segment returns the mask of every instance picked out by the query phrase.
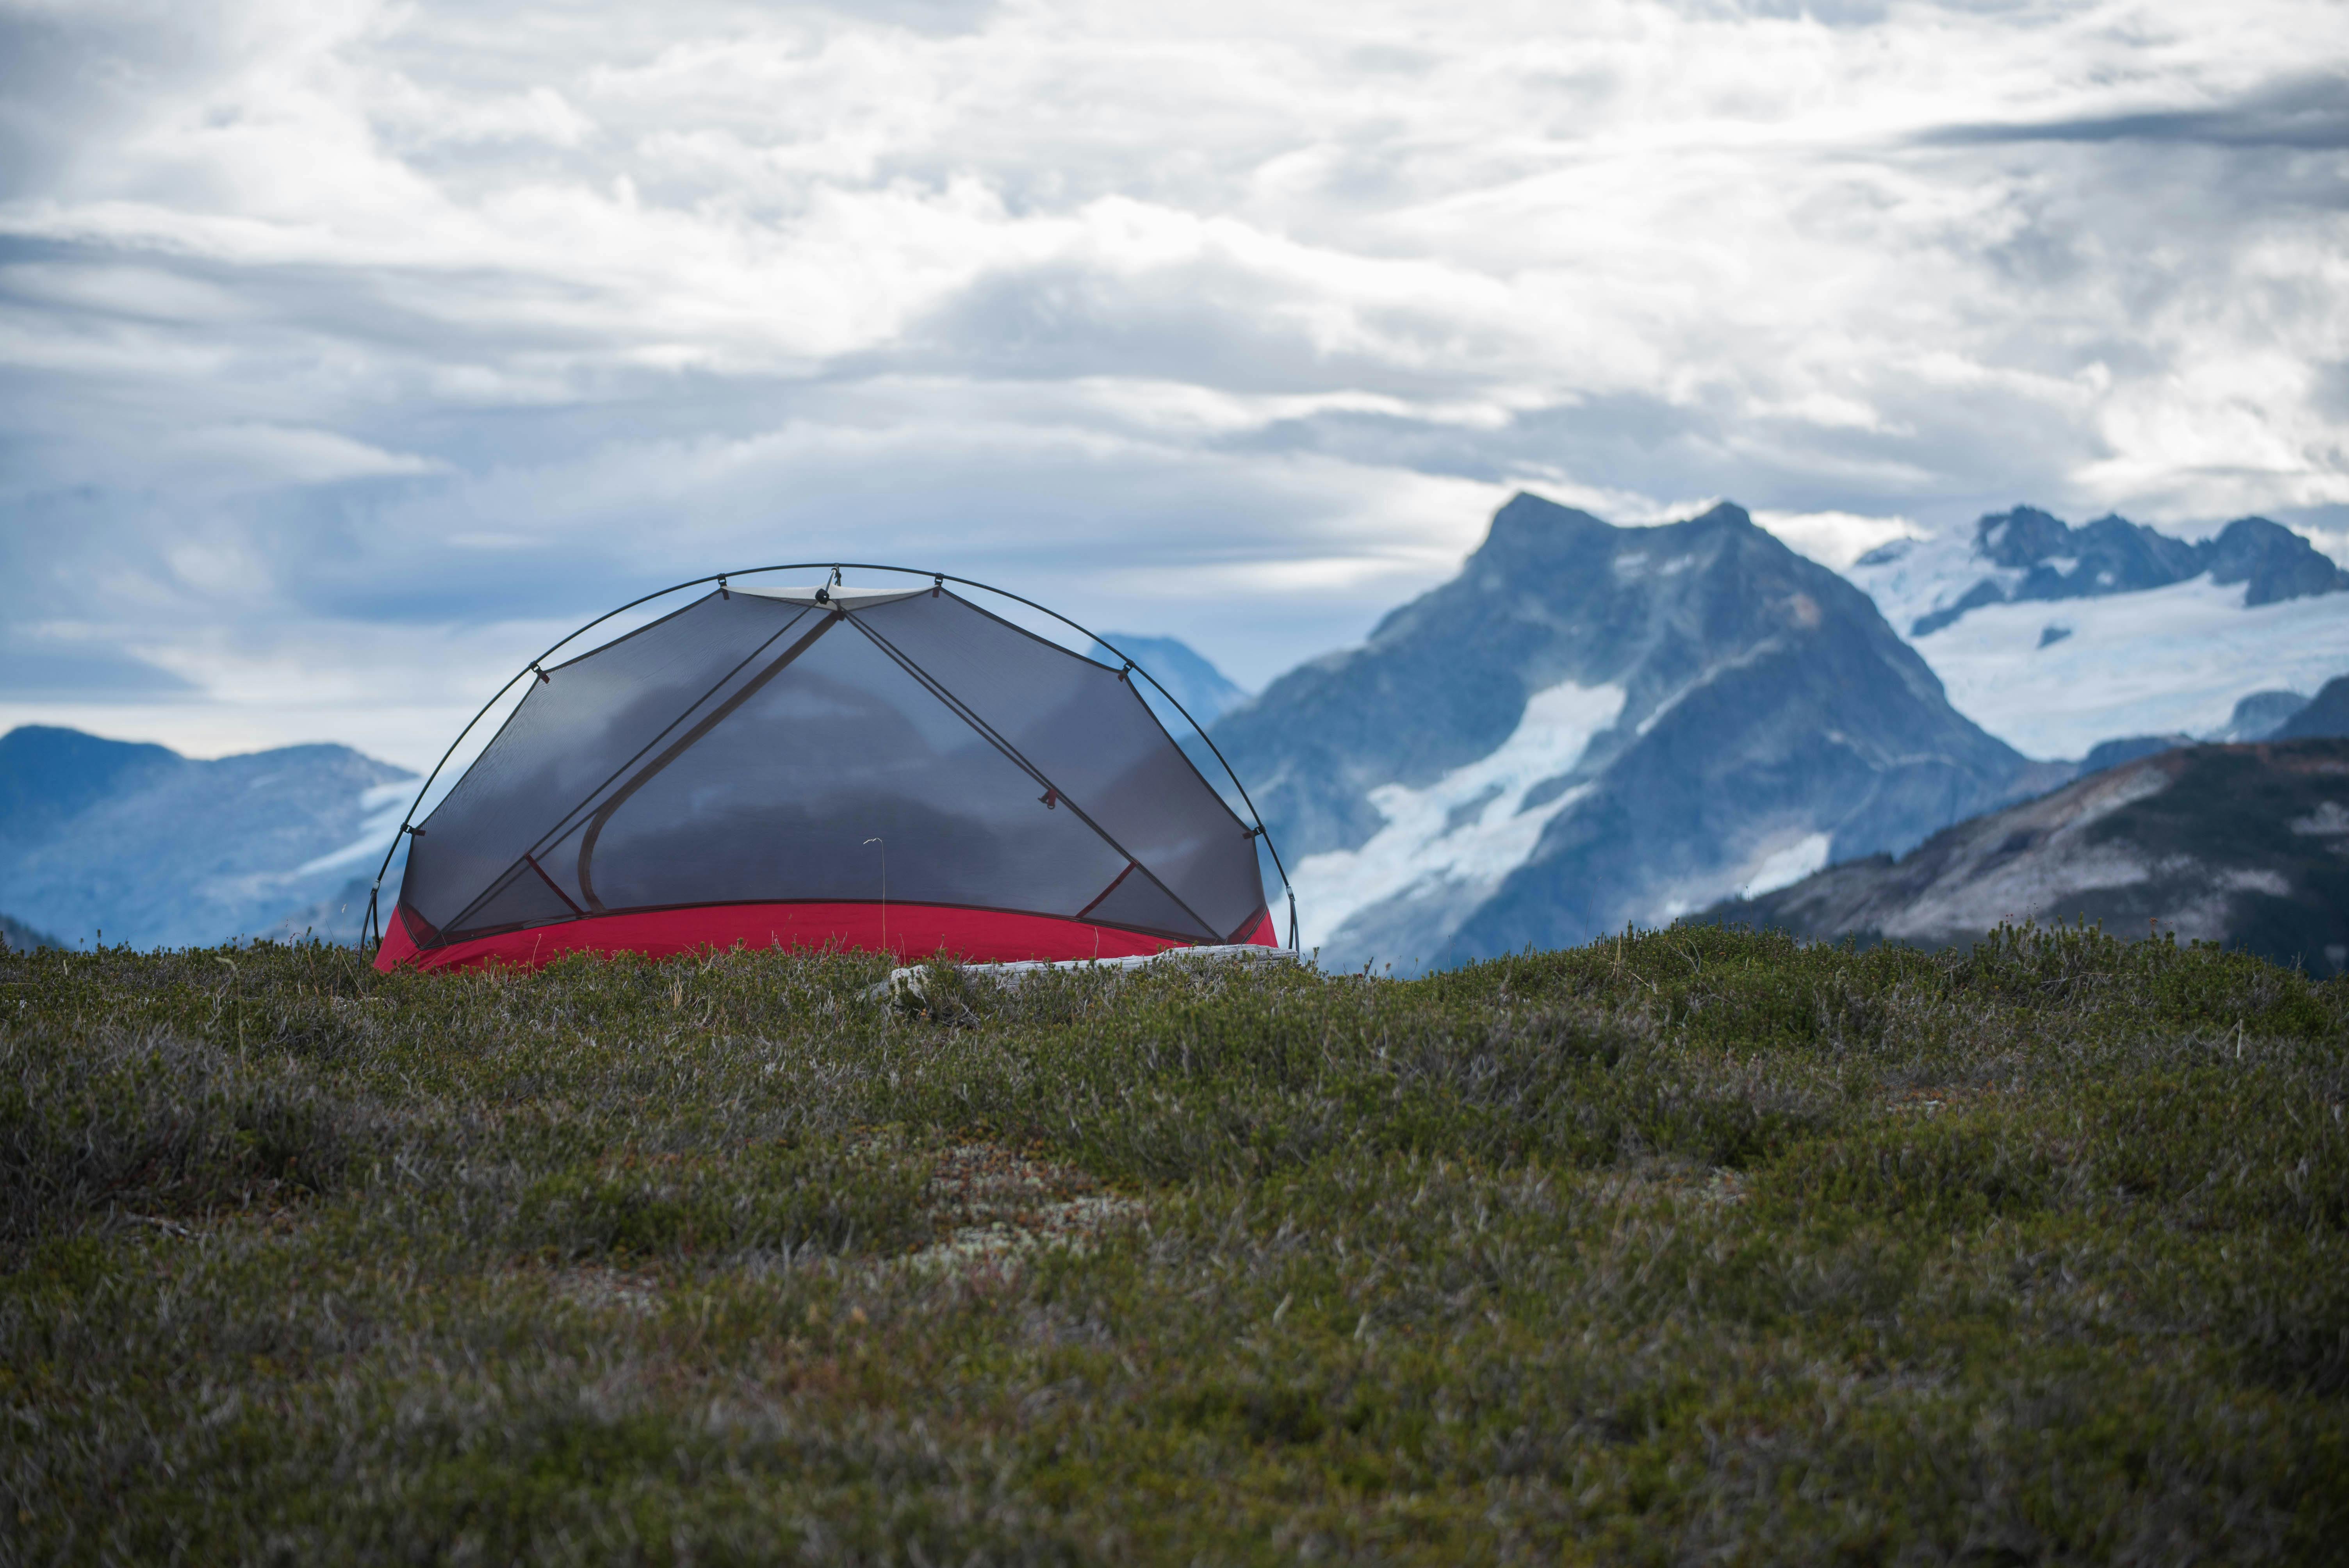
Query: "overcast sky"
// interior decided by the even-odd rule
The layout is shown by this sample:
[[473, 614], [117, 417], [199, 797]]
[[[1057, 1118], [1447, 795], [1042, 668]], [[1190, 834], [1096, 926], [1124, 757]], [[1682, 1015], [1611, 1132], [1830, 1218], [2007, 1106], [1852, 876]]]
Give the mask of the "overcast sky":
[[1981, 4], [993, 5], [918, 0], [849, 5], [0, 0], [0, 722], [56, 721], [209, 754], [298, 739], [342, 739], [412, 766], [555, 630], [659, 583], [768, 560], [904, 560], [1017, 586], [1097, 626], [1182, 635], [1252, 687], [1448, 574], [1516, 488], [1638, 522], [1733, 498], [1824, 558], [2027, 500], [2083, 520], [2110, 508], [2191, 534], [2263, 511], [2349, 560], [2349, 31], [2338, 3]]

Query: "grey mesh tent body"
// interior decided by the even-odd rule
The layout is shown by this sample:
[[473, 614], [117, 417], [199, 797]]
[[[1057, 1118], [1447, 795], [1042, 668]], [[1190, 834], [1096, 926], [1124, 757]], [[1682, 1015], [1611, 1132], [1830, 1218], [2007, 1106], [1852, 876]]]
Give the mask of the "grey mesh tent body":
[[1133, 684], [1144, 672], [1081, 656], [979, 606], [938, 573], [910, 588], [841, 589], [836, 569], [823, 587], [747, 587], [731, 573], [682, 607], [564, 663], [535, 662], [518, 676], [526, 693], [467, 770], [412, 833], [398, 900], [382, 918], [378, 968], [543, 964], [577, 950], [667, 954], [737, 945], [864, 948], [917, 957], [945, 951], [969, 962], [1128, 956], [1182, 945], [1278, 943], [1256, 851], [1262, 823], [1244, 822], [1154, 717]]

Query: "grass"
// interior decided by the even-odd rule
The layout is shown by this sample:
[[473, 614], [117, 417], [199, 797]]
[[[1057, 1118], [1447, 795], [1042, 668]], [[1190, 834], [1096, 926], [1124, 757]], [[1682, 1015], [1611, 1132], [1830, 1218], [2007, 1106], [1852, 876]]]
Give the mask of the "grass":
[[735, 954], [663, 965], [574, 958], [540, 975], [378, 975], [337, 948], [21, 954], [0, 959], [0, 1562], [2085, 1562], [2341, 1561], [2349, 1517], [2349, 990], [2236, 954], [2075, 931], [2005, 930], [1968, 954], [1802, 948], [1780, 937], [1695, 928], [1490, 963], [1408, 984], [1294, 973], [1065, 977], [1006, 995], [948, 976], [920, 1016], [864, 1000], [881, 970], [867, 957]]

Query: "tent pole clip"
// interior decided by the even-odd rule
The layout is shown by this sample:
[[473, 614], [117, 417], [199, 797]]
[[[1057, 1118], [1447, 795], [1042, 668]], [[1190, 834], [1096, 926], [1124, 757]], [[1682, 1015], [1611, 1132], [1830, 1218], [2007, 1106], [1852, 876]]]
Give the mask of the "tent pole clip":
[[730, 593], [728, 587], [728, 577], [722, 573], [717, 580], [722, 600], [730, 602]]
[[1049, 787], [1044, 794], [1039, 797], [1040, 800], [1049, 810], [1057, 808], [1057, 789]]
[[939, 596], [943, 588], [943, 574], [934, 574], [934, 583], [932, 595], [934, 599]]
[[532, 672], [536, 674], [540, 682], [543, 684], [551, 684], [551, 676], [538, 663], [533, 662], [529, 667]]
[[426, 836], [426, 830], [413, 825], [403, 825], [401, 831], [413, 837], [419, 838]]

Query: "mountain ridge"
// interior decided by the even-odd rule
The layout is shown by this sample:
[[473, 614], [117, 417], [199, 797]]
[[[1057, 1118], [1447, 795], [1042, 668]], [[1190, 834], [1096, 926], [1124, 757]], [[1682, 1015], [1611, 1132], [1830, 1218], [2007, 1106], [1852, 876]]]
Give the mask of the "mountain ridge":
[[[1907, 635], [1921, 639], [1986, 605], [2099, 597], [2169, 586], [2207, 573], [2216, 586], [2245, 585], [2243, 604], [2251, 607], [2349, 589], [2349, 574], [2299, 534], [2256, 514], [2235, 519], [2209, 541], [2183, 541], [2112, 513], [2075, 527], [2033, 505], [2018, 505], [2005, 512], [1984, 514], [1975, 525], [1970, 559], [1984, 562], [1992, 573], [1913, 619]], [[1853, 563], [1861, 570], [1896, 565], [1916, 550], [1918, 542], [1903, 540], [1878, 547]]]
[[2114, 739], [2155, 736], [2251, 739], [2250, 715], [2232, 712], [2244, 698], [2282, 687], [2307, 693], [2349, 666], [2349, 576], [2298, 533], [2261, 517], [2240, 518], [2200, 543], [2178, 540], [2111, 514], [2078, 529], [2037, 508], [2024, 506], [1982, 516], [1971, 528], [1904, 539], [1862, 555], [1845, 570], [1935, 669], [1954, 705], [1992, 733], [2033, 758], [2076, 758]]

